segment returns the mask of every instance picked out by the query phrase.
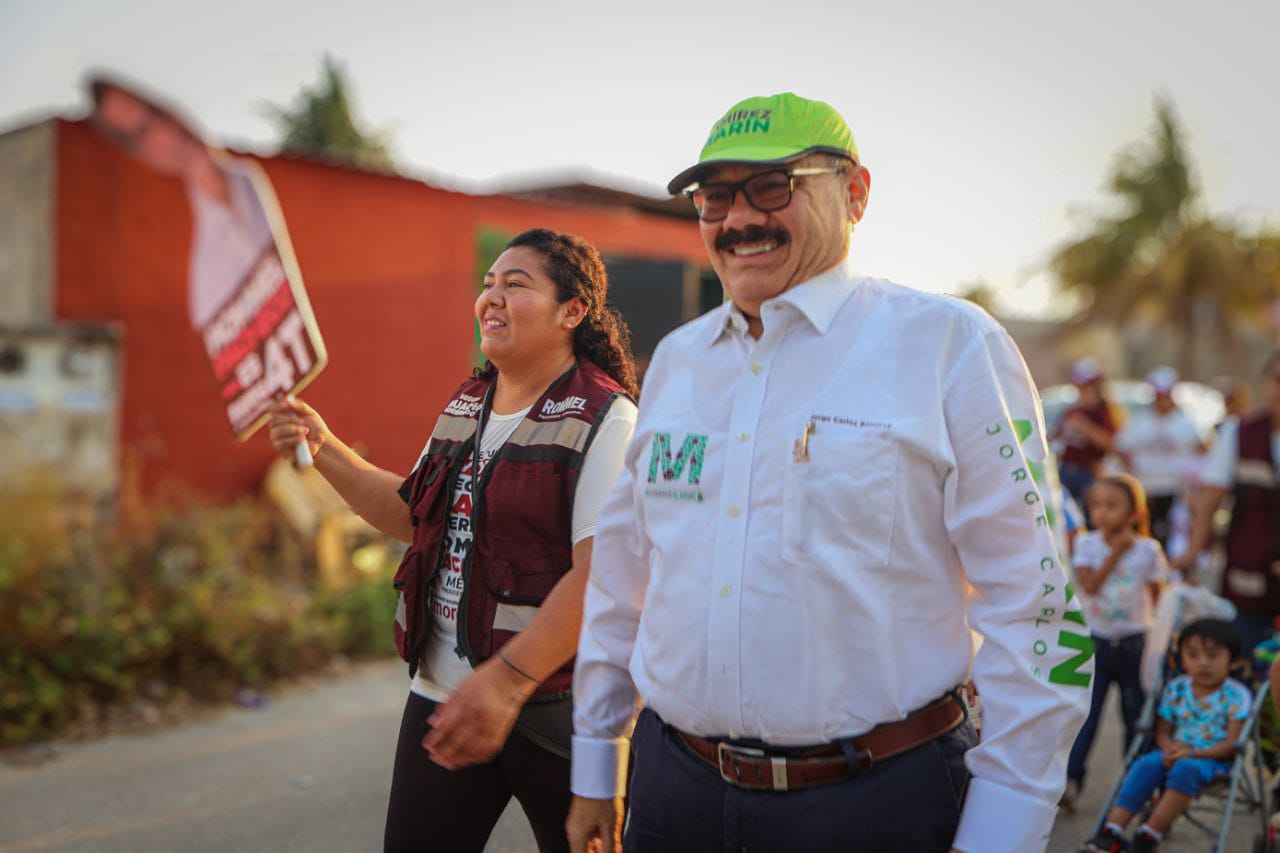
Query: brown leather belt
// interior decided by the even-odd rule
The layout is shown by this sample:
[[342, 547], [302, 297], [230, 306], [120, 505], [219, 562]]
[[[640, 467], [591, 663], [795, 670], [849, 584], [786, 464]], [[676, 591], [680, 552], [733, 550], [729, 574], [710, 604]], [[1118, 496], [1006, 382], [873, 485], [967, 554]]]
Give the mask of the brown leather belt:
[[751, 748], [720, 740], [710, 740], [673, 729], [697, 756], [717, 769], [726, 782], [747, 789], [781, 791], [809, 787], [838, 781], [867, 772], [876, 763], [908, 751], [938, 738], [960, 725], [965, 718], [965, 710], [951, 694], [911, 713], [901, 721], [883, 724], [862, 735], [812, 748], [776, 749]]

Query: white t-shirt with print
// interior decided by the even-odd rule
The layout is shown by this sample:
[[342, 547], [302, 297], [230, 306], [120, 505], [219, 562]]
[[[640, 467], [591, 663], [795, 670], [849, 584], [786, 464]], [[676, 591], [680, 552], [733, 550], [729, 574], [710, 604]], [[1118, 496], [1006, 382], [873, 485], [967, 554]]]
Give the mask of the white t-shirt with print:
[[1174, 496], [1181, 491], [1184, 478], [1200, 452], [1201, 440], [1195, 425], [1187, 415], [1176, 409], [1163, 416], [1151, 409], [1136, 415], [1117, 437], [1116, 448], [1129, 455], [1132, 465], [1132, 473], [1139, 479], [1149, 496]]
[[[1165, 581], [1169, 575], [1169, 568], [1163, 551], [1157, 540], [1137, 535], [1133, 544], [1126, 552], [1095, 595], [1080, 590], [1090, 630], [1095, 635], [1108, 639], [1117, 639], [1145, 632], [1153, 623], [1154, 603], [1148, 584]], [[1073, 566], [1100, 569], [1112, 550], [1101, 531], [1087, 531], [1076, 537], [1073, 554]]]
[[[425, 644], [420, 666], [411, 684], [413, 693], [435, 701], [444, 701], [472, 671], [471, 663], [460, 654], [457, 638], [457, 612], [463, 589], [462, 566], [472, 544], [471, 521], [473, 482], [530, 411], [526, 409], [507, 415], [489, 414], [480, 443], [480, 471], [474, 471], [474, 460], [468, 460], [456, 476], [446, 533], [446, 564], [437, 570], [429, 589], [432, 600], [432, 616], [430, 632]], [[585, 457], [576, 488], [571, 524], [573, 546], [594, 535], [600, 510], [622, 467], [627, 444], [634, 430], [637, 410], [630, 400], [619, 396], [610, 407]]]

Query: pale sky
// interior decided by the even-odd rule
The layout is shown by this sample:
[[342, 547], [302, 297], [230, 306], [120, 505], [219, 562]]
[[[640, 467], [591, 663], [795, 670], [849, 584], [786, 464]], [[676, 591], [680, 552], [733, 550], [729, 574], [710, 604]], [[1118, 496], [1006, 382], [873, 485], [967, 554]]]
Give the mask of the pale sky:
[[789, 90], [833, 103], [849, 121], [873, 180], [869, 209], [854, 238], [859, 269], [922, 289], [957, 292], [978, 279], [992, 283], [1013, 313], [1041, 313], [1049, 292], [1043, 264], [1055, 246], [1073, 233], [1072, 211], [1098, 206], [1114, 155], [1152, 126], [1154, 94], [1171, 96], [1182, 119], [1208, 207], [1216, 214], [1280, 228], [1280, 171], [1277, 167], [1280, 5], [1274, 2], [1033, 2], [788, 2], [667, 0], [568, 2], [219, 2], [0, 0], [0, 130], [53, 114], [79, 116], [88, 109], [82, 78], [91, 68], [116, 72], [179, 104], [213, 139], [269, 154], [277, 135], [261, 104], [289, 104], [300, 86], [318, 81], [321, 56], [330, 52], [347, 70], [359, 116], [369, 128], [392, 131], [394, 156], [405, 171], [448, 186], [477, 190], [530, 182], [547, 173], [584, 175], [625, 187], [658, 192], [672, 175], [693, 162], [712, 122], [740, 98]]

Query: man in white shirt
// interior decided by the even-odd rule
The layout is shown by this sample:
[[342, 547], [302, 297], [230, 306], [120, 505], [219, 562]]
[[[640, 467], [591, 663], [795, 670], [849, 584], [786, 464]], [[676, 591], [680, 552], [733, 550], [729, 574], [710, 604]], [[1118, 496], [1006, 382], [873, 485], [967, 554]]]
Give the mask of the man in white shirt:
[[[1065, 779], [1065, 755], [1088, 709], [1092, 643], [1055, 551], [1053, 521], [1038, 487], [1046, 454], [1042, 413], [1026, 367], [1005, 331], [972, 304], [853, 275], [847, 263], [852, 227], [864, 213], [870, 181], [846, 123], [830, 105], [787, 94], [742, 101], [715, 123], [699, 161], [668, 186], [693, 198], [707, 252], [731, 301], [668, 335], [652, 358], [626, 466], [600, 517], [576, 671], [570, 848], [580, 852], [593, 837], [613, 849], [637, 704], [629, 812], [623, 844], [628, 851], [832, 849], [1014, 851], [1044, 849]], [[979, 745], [956, 692], [971, 672], [985, 708]], [[971, 627], [985, 637], [975, 661]]]
[[1168, 366], [1161, 366], [1152, 370], [1145, 378], [1155, 394], [1152, 406], [1136, 414], [1116, 438], [1115, 447], [1131, 473], [1139, 479], [1146, 493], [1152, 537], [1167, 549], [1169, 530], [1168, 517], [1175, 500], [1183, 489], [1186, 472], [1192, 469], [1205, 448], [1195, 423], [1174, 403], [1173, 392], [1179, 380], [1176, 370]]

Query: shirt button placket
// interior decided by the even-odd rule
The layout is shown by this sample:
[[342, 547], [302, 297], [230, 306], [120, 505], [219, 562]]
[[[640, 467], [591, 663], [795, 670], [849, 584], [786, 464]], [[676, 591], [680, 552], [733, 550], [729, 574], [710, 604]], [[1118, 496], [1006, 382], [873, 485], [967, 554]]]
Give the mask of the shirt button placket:
[[746, 530], [750, 515], [750, 491], [754, 444], [762, 411], [773, 347], [757, 341], [734, 390], [728, 435], [736, 440], [726, 441], [719, 521], [716, 527], [712, 577], [712, 587], [717, 593], [711, 610], [709, 667], [714, 695], [724, 697], [724, 702], [712, 711], [714, 729], [738, 733], [743, 730], [741, 662], [743, 657], [741, 617], [742, 597], [734, 592], [742, 590], [746, 551]]

